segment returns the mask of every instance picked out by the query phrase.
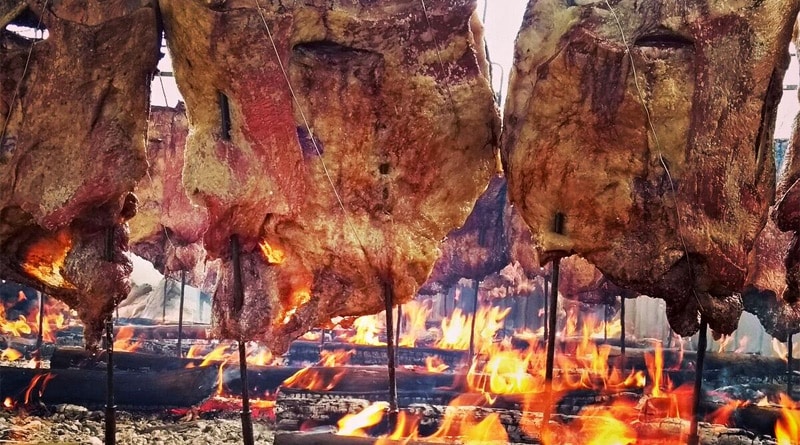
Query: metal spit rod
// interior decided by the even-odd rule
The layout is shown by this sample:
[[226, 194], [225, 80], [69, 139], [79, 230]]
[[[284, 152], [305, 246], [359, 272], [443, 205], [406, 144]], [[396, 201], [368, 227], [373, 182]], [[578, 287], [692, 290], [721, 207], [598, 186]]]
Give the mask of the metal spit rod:
[[[113, 320], [110, 314], [105, 323], [107, 375], [107, 388], [105, 412], [105, 445], [114, 445], [116, 442], [116, 413], [114, 381], [113, 342], [114, 344], [113, 331]], [[106, 260], [113, 263], [114, 227], [108, 227], [106, 234]], [[115, 301], [117, 296], [114, 296]]]
[[792, 398], [793, 388], [793, 336], [791, 333], [787, 335], [787, 395]]
[[183, 357], [182, 350], [183, 324], [184, 306], [185, 291], [186, 279], [185, 274], [185, 270], [181, 270], [181, 279], [180, 296], [179, 309], [178, 328], [177, 349], [177, 353], [178, 357]]
[[37, 368], [40, 367], [42, 354], [41, 352], [41, 348], [43, 344], [43, 326], [44, 314], [45, 296], [44, 292], [39, 292], [39, 311], [38, 330], [36, 346]]
[[475, 294], [473, 302], [471, 328], [469, 342], [469, 352], [467, 364], [469, 366], [471, 365], [474, 358], [475, 352], [475, 335], [476, 321], [478, 310], [478, 290], [479, 286], [475, 286]]
[[399, 351], [398, 353], [399, 348], [401, 332], [403, 323], [403, 305], [401, 304], [397, 306], [397, 313], [396, 330], [394, 334], [395, 354], [395, 362], [399, 361], [398, 359]]
[[[254, 445], [254, 438], [248, 391], [247, 376], [246, 346], [243, 334], [238, 343], [239, 354], [240, 376], [242, 387], [242, 410], [241, 415], [243, 442], [246, 445]], [[233, 289], [234, 310], [237, 315], [241, 314], [244, 304], [244, 290], [241, 270], [240, 247], [238, 236], [232, 235], [230, 239], [232, 256], [233, 278], [234, 278]]]
[[696, 370], [694, 386], [693, 403], [693, 410], [688, 441], [688, 445], [699, 445], [699, 439], [698, 422], [703, 419], [700, 419], [699, 409], [702, 397], [702, 387], [704, 363], [707, 346], [707, 336], [708, 324], [704, 316], [701, 315], [700, 327], [698, 340]]
[[620, 295], [620, 355], [620, 368], [624, 370], [626, 365], [626, 334], [625, 311], [625, 299], [624, 295]]
[[389, 431], [393, 430], [394, 426], [394, 420], [398, 411], [397, 383], [396, 376], [396, 371], [395, 348], [393, 330], [393, 315], [392, 311], [394, 299], [392, 286], [388, 278], [384, 280], [383, 287], [386, 319], [387, 351], [389, 390]]
[[[552, 272], [550, 301], [549, 302], [548, 325], [546, 367], [546, 379], [547, 383], [546, 392], [546, 402], [543, 417], [542, 427], [545, 432], [548, 429], [552, 406], [552, 383], [554, 372], [554, 366], [557, 316], [558, 290], [560, 263], [560, 257], [556, 257], [553, 261]], [[564, 215], [560, 213], [555, 214], [554, 229], [555, 233], [563, 234]]]

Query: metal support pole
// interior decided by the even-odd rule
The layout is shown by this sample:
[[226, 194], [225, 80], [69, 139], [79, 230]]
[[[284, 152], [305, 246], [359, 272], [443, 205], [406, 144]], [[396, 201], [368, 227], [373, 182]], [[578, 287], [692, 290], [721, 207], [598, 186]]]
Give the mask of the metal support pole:
[[164, 281], [163, 290], [162, 313], [162, 324], [166, 323], [165, 322], [166, 316], [166, 311], [168, 295], [168, 291], [169, 279], [168, 272], [165, 268]]
[[254, 437], [251, 414], [248, 390], [247, 373], [247, 363], [246, 359], [247, 355], [246, 350], [246, 344], [244, 340], [240, 340], [238, 343], [239, 354], [240, 376], [242, 387], [242, 410], [241, 414], [243, 441], [244, 445], [254, 445]]
[[791, 399], [793, 391], [793, 335], [788, 333], [787, 340], [787, 394]]
[[549, 297], [550, 291], [549, 287], [550, 283], [550, 276], [544, 275], [544, 296], [545, 294], [544, 303], [544, 314], [543, 318], [544, 334], [544, 338], [549, 338], [549, 329], [548, 325], [549, 315]]
[[626, 334], [625, 311], [625, 298], [621, 294], [620, 299], [620, 323], [621, 327], [620, 336], [620, 344], [621, 359], [620, 367], [624, 370], [626, 362]]
[[178, 328], [177, 349], [177, 353], [178, 357], [182, 357], [182, 348], [183, 326], [184, 303], [185, 293], [185, 284], [186, 286], [185, 270], [181, 270], [181, 279], [180, 296], [179, 309]]
[[[239, 353], [240, 376], [242, 387], [242, 410], [241, 415], [243, 442], [246, 445], [254, 445], [254, 438], [248, 391], [247, 376], [246, 347], [243, 334], [238, 343]], [[241, 314], [244, 304], [244, 288], [242, 278], [241, 269], [240, 246], [238, 236], [232, 235], [230, 239], [231, 247], [233, 274], [233, 290], [234, 310], [237, 315]]]
[[397, 318], [395, 336], [395, 357], [396, 363], [398, 360], [398, 352], [400, 341], [401, 334], [401, 330], [403, 323], [403, 316], [402, 305], [397, 305]]
[[702, 387], [704, 362], [707, 346], [707, 336], [708, 324], [704, 316], [701, 315], [700, 327], [698, 341], [697, 353], [696, 372], [694, 385], [693, 404], [693, 408], [688, 445], [699, 445], [699, 439], [698, 422], [702, 420], [699, 414], [699, 410], [702, 397]]
[[474, 359], [475, 353], [475, 332], [476, 322], [478, 311], [478, 290], [479, 286], [475, 285], [475, 297], [473, 302], [472, 313], [471, 327], [469, 344], [468, 367]]
[[37, 368], [41, 359], [41, 349], [43, 342], [44, 315], [45, 295], [43, 292], [39, 292], [39, 309], [38, 313], [39, 317], [38, 324], [38, 330], [36, 346], [37, 362]]
[[394, 324], [392, 318], [392, 310], [394, 298], [392, 286], [388, 278], [384, 279], [383, 288], [385, 306], [386, 322], [387, 350], [388, 365], [389, 393], [389, 432], [394, 429], [396, 417], [398, 410], [397, 387], [396, 371], [395, 350], [393, 331]]
[[[552, 382], [554, 374], [554, 364], [555, 352], [558, 294], [558, 290], [560, 263], [560, 257], [556, 257], [553, 261], [551, 290], [549, 304], [548, 323], [547, 327], [548, 331], [547, 339], [546, 372], [545, 376], [547, 384], [546, 389], [546, 402], [545, 409], [543, 413], [543, 420], [542, 427], [545, 432], [549, 429], [549, 421], [551, 416], [552, 404]], [[563, 233], [564, 215], [558, 212], [555, 217], [554, 228], [554, 232], [559, 234]]]
[[[113, 320], [110, 314], [105, 323], [107, 375], [107, 388], [105, 412], [105, 445], [114, 445], [116, 442], [116, 410], [114, 388], [114, 377], [113, 346], [114, 342], [113, 335]], [[106, 233], [106, 260], [113, 263], [114, 233], [114, 227], [109, 227]]]

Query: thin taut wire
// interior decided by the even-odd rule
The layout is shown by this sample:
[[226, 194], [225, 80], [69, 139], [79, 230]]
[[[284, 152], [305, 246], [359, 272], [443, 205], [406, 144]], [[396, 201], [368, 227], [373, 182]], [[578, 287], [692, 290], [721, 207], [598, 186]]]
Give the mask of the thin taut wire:
[[[34, 46], [37, 42], [35, 38], [32, 40], [21, 77], [17, 84], [11, 101], [9, 105], [9, 109], [2, 130], [0, 133], [0, 144], [3, 144], [5, 139], [6, 133], [17, 97], [21, 88], [22, 83], [27, 73], [32, 56]], [[36, 29], [42, 28], [41, 27], [42, 22], [49, 0], [45, 0], [38, 22]]]
[[366, 256], [366, 249], [357, 232], [343, 203], [343, 201], [337, 189], [324, 160], [321, 149], [319, 147], [312, 131], [304, 110], [300, 104], [283, 63], [269, 27], [262, 10], [259, 0], [254, 0], [257, 9], [262, 22], [264, 26], [277, 60], [279, 66], [293, 100], [307, 130], [313, 146], [320, 160], [322, 168], [335, 196], [337, 201], [343, 212], [346, 222], [353, 233], [361, 248]]
[[[630, 60], [634, 83], [636, 89], [642, 106], [645, 112], [648, 126], [653, 136], [659, 160], [666, 173], [675, 202], [676, 222], [676, 230], [685, 254], [690, 273], [693, 278], [695, 274], [691, 261], [689, 250], [684, 237], [677, 202], [678, 201], [674, 181], [667, 165], [663, 157], [662, 149], [652, 119], [650, 111], [647, 106], [643, 92], [639, 84], [634, 58], [623, 29], [620, 19], [608, 0], [604, 0], [615, 21], [618, 28], [629, 59]], [[693, 285], [691, 290], [701, 310], [702, 304]]]

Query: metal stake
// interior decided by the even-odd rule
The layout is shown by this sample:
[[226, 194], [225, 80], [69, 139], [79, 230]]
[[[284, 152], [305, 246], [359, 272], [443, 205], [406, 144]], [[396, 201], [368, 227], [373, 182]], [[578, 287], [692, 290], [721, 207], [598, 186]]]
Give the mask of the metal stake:
[[603, 342], [607, 344], [608, 338], [608, 334], [609, 312], [609, 308], [607, 303], [603, 303], [604, 317], [604, 338]]
[[396, 372], [395, 349], [393, 330], [392, 310], [394, 298], [392, 286], [388, 278], [383, 281], [384, 290], [383, 288], [385, 306], [386, 320], [387, 352], [388, 363], [389, 393], [389, 430], [392, 431], [395, 425], [394, 421], [398, 411], [397, 388]]
[[620, 342], [621, 362], [620, 364], [622, 369], [624, 370], [626, 361], [626, 334], [625, 311], [625, 298], [621, 294], [620, 299], [620, 322], [621, 326], [620, 337]]
[[788, 334], [787, 339], [787, 395], [792, 398], [793, 388], [793, 338], [793, 334]]
[[[243, 442], [246, 445], [254, 445], [254, 439], [252, 421], [251, 417], [247, 379], [246, 346], [242, 335], [238, 343], [239, 351], [240, 377], [242, 385], [242, 410], [241, 415]], [[234, 309], [237, 316], [241, 313], [244, 303], [244, 290], [241, 271], [240, 246], [238, 236], [232, 235], [230, 239], [232, 256], [233, 276], [234, 280], [233, 285]]]
[[403, 317], [402, 304], [397, 306], [397, 318], [395, 336], [395, 358], [396, 362], [398, 361], [399, 347], [401, 334], [401, 330], [403, 323]]
[[169, 279], [168, 272], [165, 268], [164, 281], [163, 291], [162, 310], [162, 324], [166, 323], [165, 322], [166, 316], [166, 311], [168, 295], [168, 291]]
[[544, 315], [543, 319], [544, 333], [544, 338], [549, 338], [549, 329], [548, 325], [549, 315], [549, 297], [550, 291], [549, 287], [550, 283], [549, 278], [546, 274], [544, 277], [544, 296], [545, 294], [544, 303]]
[[470, 333], [469, 350], [468, 360], [467, 365], [471, 365], [471, 364], [474, 359], [475, 347], [474, 349], [475, 337], [475, 330], [478, 307], [478, 290], [479, 286], [477, 284], [475, 287], [475, 297], [473, 302], [472, 313], [471, 329]]
[[698, 341], [697, 353], [696, 372], [694, 386], [693, 413], [690, 428], [690, 433], [688, 441], [688, 445], [699, 445], [699, 440], [698, 423], [700, 420], [699, 410], [702, 397], [702, 386], [704, 363], [705, 355], [707, 347], [707, 336], [708, 324], [704, 316], [701, 315], [701, 320]]
[[[552, 384], [554, 368], [556, 333], [559, 273], [560, 267], [560, 257], [556, 257], [553, 261], [552, 272], [552, 280], [550, 299], [549, 303], [547, 344], [546, 367], [546, 379], [547, 383], [546, 392], [546, 403], [543, 415], [543, 421], [542, 426], [545, 432], [548, 430], [552, 406]], [[559, 234], [563, 232], [564, 215], [558, 212], [555, 216], [554, 231]]]
[[[107, 388], [105, 414], [105, 445], [114, 445], [116, 442], [116, 410], [114, 388], [114, 378], [113, 349], [114, 340], [113, 337], [113, 320], [110, 314], [105, 324], [107, 371]], [[109, 227], [106, 232], [106, 260], [113, 263], [114, 233], [114, 227]], [[117, 296], [114, 296], [115, 301]]]
[[178, 330], [177, 347], [177, 351], [178, 357], [182, 357], [183, 318], [184, 308], [185, 286], [186, 285], [185, 270], [181, 270], [181, 279], [180, 296], [179, 309]]
[[41, 349], [43, 342], [43, 331], [44, 309], [44, 301], [45, 295], [43, 292], [39, 292], [39, 309], [38, 313], [39, 315], [37, 340], [36, 344], [37, 356], [37, 368], [41, 359]]

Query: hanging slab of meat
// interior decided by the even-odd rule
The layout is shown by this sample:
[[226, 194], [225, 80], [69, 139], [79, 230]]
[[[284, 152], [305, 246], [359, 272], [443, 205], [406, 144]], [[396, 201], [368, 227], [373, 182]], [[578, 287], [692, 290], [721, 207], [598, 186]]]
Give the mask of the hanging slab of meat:
[[184, 151], [189, 128], [184, 106], [181, 102], [176, 108], [164, 107], [152, 107], [148, 122], [148, 172], [136, 186], [136, 194], [139, 199], [139, 213], [129, 222], [131, 233], [131, 251], [153, 263], [156, 269], [166, 274], [179, 271], [186, 271], [187, 283], [202, 288], [207, 291], [213, 291], [213, 283], [206, 283], [206, 279], [214, 275], [214, 264], [206, 261], [206, 253], [202, 243], [202, 237], [207, 227], [208, 213], [207, 208], [191, 203], [183, 185], [182, 174], [184, 163]]
[[421, 293], [434, 294], [438, 292], [445, 292], [463, 278], [481, 281], [486, 277], [499, 271], [509, 264], [509, 259], [504, 221], [504, 211], [506, 203], [506, 179], [497, 174], [491, 180], [487, 189], [478, 199], [473, 209], [462, 226], [449, 232], [441, 246], [442, 254], [436, 262], [429, 278], [420, 290]]
[[[800, 185], [800, 158], [798, 154], [800, 150], [800, 115], [795, 120], [795, 130], [785, 156], [780, 172], [775, 203], [771, 209], [771, 217], [757, 238], [755, 246], [751, 254], [746, 287], [742, 294], [745, 310], [756, 315], [767, 332], [780, 341], [786, 341], [787, 337], [800, 331], [800, 241]], [[796, 46], [800, 43], [796, 34], [793, 40]]]
[[[186, 101], [190, 128], [183, 179], [191, 198], [209, 209], [209, 227], [203, 239], [210, 256], [225, 259], [214, 305], [218, 334], [228, 337], [265, 340], [276, 352], [285, 349], [292, 338], [334, 316], [374, 313], [384, 308], [383, 289], [391, 288], [396, 304], [410, 299], [425, 280], [439, 252], [437, 247], [448, 231], [462, 224], [494, 168], [493, 152], [499, 121], [488, 80], [482, 37], [473, 1], [425, 1], [387, 1], [340, 3], [318, 0], [285, 4], [249, 1], [214, 2], [163, 0], [161, 8], [178, 84]], [[240, 240], [244, 296], [242, 308], [234, 299], [230, 239], [233, 234]], [[288, 87], [283, 70], [291, 82], [297, 102]]]
[[[774, 187], [772, 132], [798, 1], [771, 0], [729, 4], [709, 1], [668, 3], [625, 0], [614, 2], [612, 11], [605, 1], [587, 1], [575, 6], [557, 0], [530, 0], [518, 39], [506, 111], [502, 152], [509, 181], [509, 195], [529, 225], [546, 261], [557, 255], [580, 254], [598, 267], [606, 277], [621, 286], [667, 301], [667, 316], [674, 331], [685, 336], [697, 331], [701, 312], [716, 332], [729, 333], [735, 330], [742, 306], [739, 298], [730, 296], [744, 285], [748, 253], [765, 222]], [[565, 214], [564, 234], [554, 233], [555, 214]]]
[[[158, 58], [158, 29], [154, 1], [106, 1], [65, 0], [45, 5], [44, 0], [4, 1], [0, 13], [0, 120], [5, 123], [0, 143], [0, 276], [35, 287], [62, 300], [76, 310], [86, 326], [87, 345], [95, 343], [103, 323], [118, 300], [127, 294], [130, 263], [124, 253], [127, 249], [127, 229], [124, 222], [136, 213], [136, 199], [130, 192], [146, 170], [144, 141], [148, 108], [148, 86]], [[10, 24], [39, 25], [47, 29], [47, 39], [34, 42], [5, 28]]]

